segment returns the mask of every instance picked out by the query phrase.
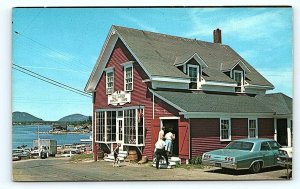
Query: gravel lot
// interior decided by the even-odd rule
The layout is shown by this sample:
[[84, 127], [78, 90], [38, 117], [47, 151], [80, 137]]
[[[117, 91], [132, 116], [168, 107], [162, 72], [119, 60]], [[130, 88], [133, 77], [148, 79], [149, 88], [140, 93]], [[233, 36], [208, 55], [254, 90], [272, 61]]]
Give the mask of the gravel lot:
[[146, 180], [157, 180], [155, 181], [164, 180], [286, 180], [286, 169], [274, 168], [264, 169], [260, 174], [251, 174], [247, 171], [236, 171], [222, 170], [218, 168], [188, 169], [184, 168], [162, 169], [157, 170], [149, 164], [140, 165], [126, 162], [122, 163], [120, 167], [113, 167], [112, 163], [103, 161], [93, 162], [94, 161], [76, 163], [68, 161], [68, 158], [50, 158], [46, 159], [26, 160], [13, 162], [13, 180], [16, 181], [103, 181]]

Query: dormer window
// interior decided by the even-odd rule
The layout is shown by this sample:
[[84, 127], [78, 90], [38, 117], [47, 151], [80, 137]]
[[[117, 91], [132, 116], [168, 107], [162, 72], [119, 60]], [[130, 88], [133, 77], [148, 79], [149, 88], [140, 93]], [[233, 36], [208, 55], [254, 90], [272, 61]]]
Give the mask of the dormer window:
[[188, 63], [187, 68], [187, 73], [190, 78], [191, 81], [190, 84], [189, 88], [192, 89], [198, 89], [198, 83], [200, 75], [199, 72], [199, 66], [197, 65], [189, 65]]
[[237, 87], [237, 92], [243, 92], [243, 89], [242, 89], [244, 85], [244, 72], [239, 70], [233, 70], [233, 79], [237, 82], [238, 88]]

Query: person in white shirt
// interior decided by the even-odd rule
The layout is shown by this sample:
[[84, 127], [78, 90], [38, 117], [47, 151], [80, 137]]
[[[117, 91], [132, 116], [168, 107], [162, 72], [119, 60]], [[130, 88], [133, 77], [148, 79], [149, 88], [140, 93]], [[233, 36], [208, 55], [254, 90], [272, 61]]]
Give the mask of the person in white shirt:
[[161, 156], [164, 156], [166, 160], [167, 165], [169, 165], [168, 158], [168, 157], [165, 150], [165, 144], [164, 140], [160, 139], [156, 142], [155, 146], [156, 150], [155, 149], [156, 157], [156, 168], [159, 169], [159, 162], [161, 158]]
[[165, 128], [163, 125], [161, 129], [159, 132], [158, 137], [158, 141], [159, 139], [163, 140], [164, 136], [164, 132]]
[[165, 140], [166, 138], [165, 142], [166, 146], [165, 144], [165, 149], [168, 154], [168, 155], [172, 155], [172, 144], [173, 146], [172, 142], [175, 138], [175, 134], [172, 133], [172, 129], [171, 127], [169, 131], [165, 136]]

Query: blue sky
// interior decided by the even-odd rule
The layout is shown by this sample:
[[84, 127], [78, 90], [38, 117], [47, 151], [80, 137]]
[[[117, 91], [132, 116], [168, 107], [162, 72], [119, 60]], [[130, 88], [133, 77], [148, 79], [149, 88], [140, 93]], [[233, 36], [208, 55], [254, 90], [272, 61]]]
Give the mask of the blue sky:
[[[190, 38], [212, 42], [212, 31], [219, 27], [222, 31], [222, 43], [229, 45], [241, 55], [275, 86], [275, 90], [269, 92], [282, 92], [292, 97], [293, 90], [292, 85], [292, 66], [292, 9], [288, 8], [156, 8], [141, 8], [137, 9], [131, 8], [55, 8], [14, 8], [13, 13], [13, 30], [21, 34], [13, 34], [13, 63], [24, 67], [40, 74], [78, 89], [83, 90], [98, 56], [108, 32], [112, 24]], [[91, 115], [92, 109], [92, 99], [65, 90], [28, 76], [13, 69], [12, 82], [12, 89], [13, 111], [25, 111], [45, 120], [57, 120], [63, 116], [75, 113], [80, 113], [86, 115]]]

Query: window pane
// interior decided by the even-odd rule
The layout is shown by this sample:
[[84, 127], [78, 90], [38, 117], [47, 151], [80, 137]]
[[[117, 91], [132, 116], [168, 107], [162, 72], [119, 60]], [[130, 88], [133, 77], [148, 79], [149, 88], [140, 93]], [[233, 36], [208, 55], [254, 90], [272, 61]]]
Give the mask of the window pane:
[[189, 67], [189, 76], [191, 79], [191, 81], [193, 81], [197, 82], [197, 68], [195, 67]]
[[229, 122], [230, 124], [229, 120], [221, 120], [221, 131], [220, 136], [221, 134], [221, 139], [229, 139], [230, 137], [230, 127]]
[[106, 93], [109, 94], [113, 93], [114, 80], [113, 73], [114, 72], [109, 72], [107, 73], [106, 74], [106, 78], [107, 76], [106, 83]]
[[144, 144], [144, 137], [143, 132], [144, 134], [144, 127], [143, 120], [144, 118], [143, 111], [142, 109], [140, 113], [138, 109], [127, 109], [129, 110], [124, 110], [124, 143], [127, 144]]
[[129, 67], [125, 68], [125, 75], [124, 73], [125, 81], [125, 90], [132, 90], [132, 73], [133, 69], [132, 67]]

